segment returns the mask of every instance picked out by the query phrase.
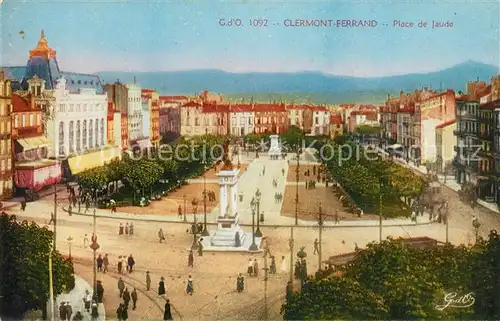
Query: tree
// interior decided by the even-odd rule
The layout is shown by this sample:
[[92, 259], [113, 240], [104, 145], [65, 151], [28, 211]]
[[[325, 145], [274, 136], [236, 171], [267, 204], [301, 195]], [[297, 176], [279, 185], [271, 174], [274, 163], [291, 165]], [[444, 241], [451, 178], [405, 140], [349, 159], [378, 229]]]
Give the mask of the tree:
[[387, 309], [383, 303], [382, 297], [370, 291], [366, 291], [359, 282], [349, 278], [334, 277], [330, 279], [318, 280], [306, 283], [301, 292], [295, 294], [288, 298], [284, 306], [285, 310], [284, 317], [285, 320], [332, 320], [347, 319], [356, 320], [383, 319], [387, 314]]
[[[15, 216], [2, 213], [0, 217], [1, 255], [0, 259], [1, 275], [5, 276], [0, 283], [0, 295], [3, 299], [0, 315], [13, 319], [21, 320], [27, 311], [41, 309], [45, 311], [49, 295], [48, 259], [52, 248], [53, 233], [45, 227], [40, 227], [34, 222], [29, 223], [26, 221], [18, 222]], [[58, 251], [52, 253], [54, 295], [59, 295], [65, 290], [70, 291], [74, 286], [73, 265], [69, 259], [65, 259]]]
[[292, 125], [293, 126], [290, 126], [286, 132], [281, 135], [282, 142], [286, 143], [286, 145], [290, 148], [294, 150], [301, 145], [303, 139], [305, 135], [303, 130], [296, 126]]
[[108, 168], [105, 166], [101, 167], [97, 167], [83, 172], [79, 174], [77, 180], [79, 184], [85, 189], [95, 191], [100, 190], [110, 181], [109, 178]]
[[356, 132], [357, 133], [363, 135], [376, 135], [380, 133], [380, 126], [358, 125], [355, 130]]

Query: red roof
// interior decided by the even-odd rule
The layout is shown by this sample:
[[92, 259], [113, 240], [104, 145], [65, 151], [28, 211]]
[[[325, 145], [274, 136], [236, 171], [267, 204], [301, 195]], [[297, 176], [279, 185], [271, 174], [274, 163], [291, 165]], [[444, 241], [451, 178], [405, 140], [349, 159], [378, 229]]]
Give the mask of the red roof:
[[233, 112], [251, 112], [253, 111], [253, 107], [252, 104], [233, 104], [235, 105], [230, 105], [230, 111]]
[[283, 104], [255, 104], [253, 105], [255, 113], [256, 112], [285, 112], [286, 110], [285, 105]]
[[201, 107], [201, 104], [198, 103], [194, 101], [190, 101], [188, 102], [181, 107]]
[[227, 113], [229, 110], [229, 105], [225, 104], [203, 104], [203, 112], [206, 113]]
[[188, 97], [186, 96], [161, 96], [159, 97], [160, 101], [176, 102], [189, 100], [188, 99]]
[[[30, 111], [32, 110], [30, 104], [30, 102], [26, 99], [16, 94], [12, 94], [11, 101], [12, 99], [12, 109], [14, 113], [19, 112], [23, 112]], [[41, 109], [36, 109], [39, 110]]]
[[330, 124], [342, 125], [343, 124], [342, 117], [339, 115], [333, 114], [331, 115], [330, 116], [330, 121], [329, 119]]
[[454, 119], [452, 120], [450, 120], [442, 123], [436, 126], [435, 128], [438, 129], [445, 127], [446, 127], [455, 123], [457, 121]]

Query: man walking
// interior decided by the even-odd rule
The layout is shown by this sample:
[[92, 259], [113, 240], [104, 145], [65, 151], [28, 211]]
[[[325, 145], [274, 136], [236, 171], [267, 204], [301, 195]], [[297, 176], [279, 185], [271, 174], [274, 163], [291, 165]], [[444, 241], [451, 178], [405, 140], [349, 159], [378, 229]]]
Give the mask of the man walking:
[[120, 298], [122, 297], [125, 289], [125, 285], [124, 282], [120, 276], [120, 279], [118, 281], [118, 287], [120, 294]]
[[127, 288], [125, 288], [125, 291], [123, 293], [123, 297], [125, 308], [128, 308], [131, 297], [129, 292]]
[[136, 310], [136, 305], [138, 297], [137, 294], [135, 287], [131, 294], [131, 298], [133, 303], [133, 307], [132, 310]]
[[149, 271], [147, 271], [146, 274], [146, 283], [147, 291], [151, 290], [150, 289], [151, 283], [151, 279]]
[[104, 265], [103, 273], [106, 273], [108, 270], [109, 261], [108, 254], [106, 253], [103, 259], [103, 267]]
[[133, 257], [131, 253], [130, 256], [128, 258], [128, 272], [131, 273], [132, 273], [133, 267], [135, 263], [135, 259], [134, 261]]
[[317, 255], [315, 254], [319, 253], [319, 244], [318, 239], [315, 239], [314, 244], [314, 250], [313, 255]]

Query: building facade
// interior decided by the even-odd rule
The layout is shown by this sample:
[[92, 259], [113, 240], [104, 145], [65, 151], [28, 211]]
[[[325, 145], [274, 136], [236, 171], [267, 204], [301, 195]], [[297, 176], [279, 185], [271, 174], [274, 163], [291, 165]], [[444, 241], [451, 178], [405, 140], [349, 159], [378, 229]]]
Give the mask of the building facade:
[[289, 123], [288, 118], [288, 114], [286, 109], [285, 104], [281, 103], [277, 104], [266, 104], [258, 103], [256, 104], [252, 104], [254, 112], [254, 126], [256, 134], [278, 134], [286, 132]]
[[11, 114], [12, 110], [11, 99], [11, 85], [10, 80], [7, 80], [2, 69], [0, 72], [0, 200], [12, 197], [13, 186], [12, 179], [11, 139]]
[[451, 147], [455, 146], [456, 140], [454, 134], [455, 129], [456, 131], [456, 120], [454, 119], [440, 124], [435, 128], [436, 132], [436, 171], [439, 173], [444, 173], [448, 175], [453, 173], [449, 170], [450, 166], [455, 158], [455, 149]]
[[235, 104], [229, 106], [230, 113], [229, 117], [230, 121], [230, 134], [234, 136], [245, 136], [254, 132], [254, 112], [251, 104]]
[[343, 134], [343, 123], [342, 116], [338, 114], [332, 114], [330, 115], [329, 126], [329, 136], [332, 140], [333, 139], [338, 136], [342, 136]]
[[126, 84], [127, 92], [127, 96], [128, 102], [127, 106], [128, 126], [128, 132], [129, 140], [134, 141], [143, 138], [143, 129], [142, 131], [143, 123], [143, 119], [142, 115], [143, 111], [141, 95], [141, 87], [137, 84]]
[[34, 94], [29, 93], [25, 98], [17, 94], [12, 94], [12, 161], [14, 165], [14, 185], [17, 195], [26, 195], [26, 190], [37, 192], [44, 187], [52, 185], [60, 181], [61, 177], [61, 164], [55, 160], [48, 158], [48, 148], [51, 142], [43, 135], [42, 110], [36, 103]]
[[478, 158], [476, 157], [479, 147], [478, 129], [479, 129], [478, 119], [479, 115], [479, 101], [477, 100], [469, 99], [469, 97], [462, 97], [456, 99], [456, 126], [455, 135], [457, 140], [456, 142], [455, 149], [457, 157], [455, 163], [455, 178], [457, 183], [461, 184], [471, 183], [475, 184], [477, 180]]

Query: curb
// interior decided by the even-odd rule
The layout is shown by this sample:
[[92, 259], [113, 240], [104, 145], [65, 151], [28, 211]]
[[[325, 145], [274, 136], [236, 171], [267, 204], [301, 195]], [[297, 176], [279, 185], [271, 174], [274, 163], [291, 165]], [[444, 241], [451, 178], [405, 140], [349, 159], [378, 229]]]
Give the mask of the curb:
[[[164, 223], [185, 224], [189, 224], [193, 222], [175, 221], [145, 219], [140, 217], [140, 215], [127, 213], [129, 215], [134, 215], [134, 217], [127, 218], [114, 216], [115, 215], [96, 215], [96, 218], [101, 218], [121, 220], [138, 221], [147, 222]], [[267, 224], [259, 224], [260, 227], [271, 228], [289, 228], [293, 227], [298, 228], [318, 228], [318, 225], [301, 225], [279, 224], [275, 225]], [[398, 224], [394, 223], [388, 224], [383, 224], [382, 227], [409, 227], [414, 226], [429, 225], [435, 223], [435, 221], [420, 222], [408, 224]], [[323, 225], [323, 228], [327, 229], [330, 228], [367, 228], [380, 227], [376, 224], [374, 225]], [[76, 215], [93, 217], [93, 213], [86, 213], [76, 212], [72, 211], [72, 215]], [[207, 225], [212, 226], [217, 226], [217, 223], [211, 222], [207, 222]], [[246, 224], [238, 224], [241, 226], [245, 226], [250, 227], [253, 225], [244, 223]], [[68, 212], [67, 208], [64, 205], [62, 208], [64, 212]]]

